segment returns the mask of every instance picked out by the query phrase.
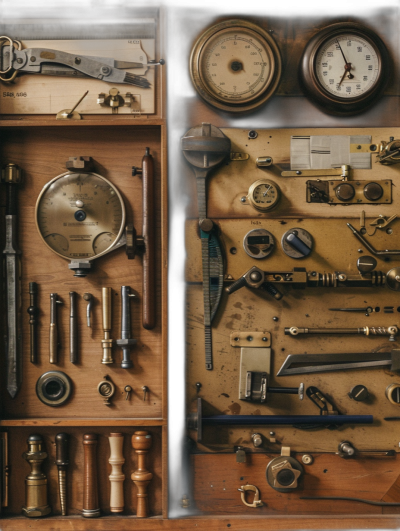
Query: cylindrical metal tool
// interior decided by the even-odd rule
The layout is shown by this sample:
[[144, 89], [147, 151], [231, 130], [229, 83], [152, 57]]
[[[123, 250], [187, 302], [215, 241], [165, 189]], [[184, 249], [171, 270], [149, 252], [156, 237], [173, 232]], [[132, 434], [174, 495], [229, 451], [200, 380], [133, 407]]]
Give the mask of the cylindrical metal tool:
[[29, 285], [30, 302], [30, 306], [28, 307], [27, 312], [29, 314], [30, 334], [30, 359], [31, 363], [37, 363], [38, 360], [37, 355], [38, 355], [37, 340], [38, 335], [37, 332], [38, 328], [38, 324], [37, 317], [39, 313], [39, 309], [37, 305], [38, 284], [35, 282], [30, 282]]
[[50, 293], [50, 339], [49, 346], [50, 350], [49, 355], [49, 362], [54, 364], [58, 362], [58, 352], [59, 344], [58, 335], [57, 312], [57, 304], [61, 304], [63, 303], [56, 298], [58, 297], [57, 293]]
[[130, 286], [121, 286], [121, 339], [116, 340], [116, 344], [121, 347], [123, 354], [123, 359], [121, 363], [121, 368], [128, 369], [133, 367], [133, 363], [130, 358], [130, 349], [137, 344], [137, 340], [132, 338], [130, 304], [130, 298], [136, 296], [132, 293], [130, 293]]
[[31, 472], [27, 475], [25, 480], [26, 494], [25, 505], [22, 509], [22, 514], [28, 517], [39, 517], [48, 515], [51, 511], [50, 507], [47, 500], [47, 477], [41, 470], [41, 466], [43, 462], [47, 457], [47, 453], [43, 449], [43, 438], [39, 435], [35, 434], [28, 437], [27, 441], [28, 445], [28, 451], [23, 454], [23, 458], [31, 465]]
[[124, 437], [122, 433], [110, 433], [109, 440], [111, 454], [110, 455], [109, 462], [112, 467], [112, 470], [109, 479], [111, 484], [110, 499], [110, 511], [114, 513], [119, 513], [123, 511], [124, 507], [124, 499], [123, 484], [125, 477], [122, 471], [122, 467], [125, 461], [123, 454], [123, 447]]
[[110, 364], [114, 362], [112, 355], [112, 348], [113, 340], [110, 338], [112, 322], [111, 316], [112, 314], [112, 288], [108, 287], [102, 287], [102, 311], [103, 325], [104, 339], [101, 341], [103, 350], [102, 364]]
[[76, 309], [76, 292], [73, 291], [69, 292], [70, 298], [70, 363], [77, 363], [78, 359], [78, 319]]
[[132, 446], [138, 455], [138, 468], [131, 476], [132, 481], [134, 482], [138, 489], [137, 498], [137, 517], [145, 517], [149, 516], [148, 499], [147, 488], [153, 476], [153, 474], [146, 469], [146, 455], [152, 443], [152, 436], [146, 431], [137, 431], [132, 437]]
[[60, 433], [55, 436], [56, 446], [56, 463], [58, 470], [58, 475], [59, 493], [61, 509], [61, 513], [63, 516], [67, 515], [67, 468], [69, 464], [68, 455], [68, 435], [65, 433]]
[[396, 325], [386, 327], [367, 327], [367, 326], [360, 328], [310, 328], [290, 327], [286, 327], [284, 330], [285, 335], [289, 335], [294, 336], [311, 334], [330, 335], [352, 334], [370, 336], [374, 336], [389, 335], [389, 341], [394, 342], [399, 331]]
[[83, 435], [84, 455], [84, 474], [83, 497], [83, 502], [82, 517], [100, 517], [100, 511], [98, 497], [97, 470], [96, 457], [97, 435], [92, 433]]

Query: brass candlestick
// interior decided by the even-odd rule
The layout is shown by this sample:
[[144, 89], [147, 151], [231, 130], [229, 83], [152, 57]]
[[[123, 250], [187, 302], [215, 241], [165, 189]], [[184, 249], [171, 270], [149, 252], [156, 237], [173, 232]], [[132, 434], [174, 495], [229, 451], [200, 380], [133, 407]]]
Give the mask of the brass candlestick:
[[28, 517], [39, 517], [48, 515], [51, 511], [47, 501], [47, 477], [41, 470], [42, 463], [46, 459], [48, 454], [43, 449], [43, 438], [39, 435], [35, 434], [28, 437], [28, 451], [23, 454], [23, 458], [27, 460], [31, 467], [31, 472], [27, 475], [25, 480], [26, 492], [26, 504], [22, 509], [22, 514]]

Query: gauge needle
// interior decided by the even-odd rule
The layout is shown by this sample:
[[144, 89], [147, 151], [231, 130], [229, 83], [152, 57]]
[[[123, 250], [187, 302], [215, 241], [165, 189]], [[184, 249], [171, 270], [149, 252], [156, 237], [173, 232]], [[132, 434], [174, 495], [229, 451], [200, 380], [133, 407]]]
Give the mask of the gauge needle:
[[337, 38], [336, 40], [337, 44], [340, 50], [342, 55], [345, 62], [345, 67], [346, 67], [348, 63], [346, 59], [342, 49], [338, 40]]
[[354, 77], [352, 73], [351, 75], [351, 63], [346, 63], [345, 66], [345, 70], [343, 75], [339, 83], [339, 87], [340, 86], [346, 76], [347, 72], [348, 73], [348, 77], [349, 79], [353, 79]]
[[265, 197], [269, 191], [271, 187], [271, 184], [263, 194], [263, 197]]

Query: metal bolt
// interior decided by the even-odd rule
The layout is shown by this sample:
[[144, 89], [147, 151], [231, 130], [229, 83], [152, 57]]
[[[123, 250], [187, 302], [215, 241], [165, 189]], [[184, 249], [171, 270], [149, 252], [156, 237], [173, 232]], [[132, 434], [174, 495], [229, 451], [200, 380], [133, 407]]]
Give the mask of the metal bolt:
[[276, 316], [275, 316], [271, 319], [276, 322], [280, 319]]
[[248, 336], [247, 339], [248, 341], [252, 341], [253, 339], [253, 337], [252, 336]]
[[17, 61], [18, 64], [22, 64], [23, 63], [23, 59], [22, 58], [18, 58]]
[[313, 458], [310, 454], [306, 454], [302, 456], [302, 462], [307, 465], [311, 465], [313, 462]]
[[261, 446], [262, 442], [262, 438], [261, 434], [257, 433], [253, 433], [251, 437], [252, 437], [254, 447], [258, 447]]
[[296, 175], [300, 175], [303, 173], [301, 171], [297, 170], [296, 173]]
[[254, 139], [258, 137], [258, 135], [257, 131], [253, 130], [250, 130], [248, 134], [248, 138], [250, 139]]
[[357, 148], [359, 151], [361, 149], [361, 145], [358, 145]]
[[36, 57], [35, 56], [31, 56], [30, 60], [31, 62], [35, 62], [36, 61]]
[[242, 203], [246, 202], [246, 196], [242, 196], [240, 200]]
[[[274, 430], [273, 432], [272, 430], [269, 434], [271, 435], [269, 436], [274, 436], [275, 434]], [[399, 444], [400, 446], [400, 443]]]
[[104, 75], [109, 75], [110, 71], [110, 68], [107, 66], [102, 66], [101, 69], [101, 73]]
[[269, 339], [267, 337], [263, 337], [262, 340], [263, 341], [265, 342]]
[[362, 249], [358, 249], [358, 252], [361, 253], [364, 251]]
[[75, 63], [75, 64], [79, 65], [81, 62], [81, 58], [79, 57], [75, 57], [74, 61]]

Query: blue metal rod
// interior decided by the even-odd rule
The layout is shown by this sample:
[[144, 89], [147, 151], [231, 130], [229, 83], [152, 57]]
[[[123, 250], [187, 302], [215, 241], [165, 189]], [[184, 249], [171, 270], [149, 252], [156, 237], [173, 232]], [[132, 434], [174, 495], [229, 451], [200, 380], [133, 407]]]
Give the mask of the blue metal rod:
[[202, 418], [203, 424], [212, 425], [292, 425], [319, 424], [323, 425], [358, 424], [373, 424], [373, 416], [371, 415], [284, 415], [216, 415]]

